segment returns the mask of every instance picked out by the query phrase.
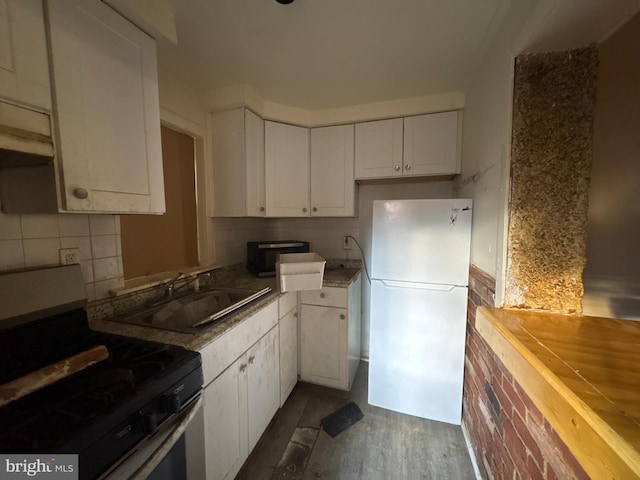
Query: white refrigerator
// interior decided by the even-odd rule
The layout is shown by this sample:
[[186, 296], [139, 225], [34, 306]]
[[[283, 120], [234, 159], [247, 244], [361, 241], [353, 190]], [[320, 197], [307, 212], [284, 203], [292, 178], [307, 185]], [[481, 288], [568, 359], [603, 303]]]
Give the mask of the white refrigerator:
[[420, 417], [456, 424], [461, 424], [462, 397], [472, 209], [472, 199], [439, 199], [435, 200], [406, 200], [374, 201], [373, 207], [370, 326], [369, 404]]

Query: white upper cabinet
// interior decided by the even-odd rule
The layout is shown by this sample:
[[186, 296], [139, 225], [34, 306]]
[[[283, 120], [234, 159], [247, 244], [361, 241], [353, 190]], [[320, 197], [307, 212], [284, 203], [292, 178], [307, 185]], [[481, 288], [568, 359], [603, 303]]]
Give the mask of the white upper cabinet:
[[311, 129], [311, 216], [328, 217], [353, 216], [355, 199], [354, 164], [354, 125], [344, 125]]
[[454, 174], [460, 172], [459, 131], [459, 111], [448, 112], [404, 118], [404, 139], [403, 174], [408, 175], [437, 175]]
[[42, 4], [41, 0], [0, 0], [0, 97], [47, 111], [51, 111], [51, 93], [47, 54], [47, 47]]
[[355, 175], [356, 179], [379, 178], [402, 175], [403, 121], [401, 117], [393, 119], [356, 124], [355, 131]]
[[247, 109], [240, 108], [223, 112], [219, 112], [212, 115], [214, 202], [211, 216], [220, 217], [240, 217], [249, 216], [258, 217], [265, 216], [264, 128], [264, 121]]
[[460, 172], [460, 111], [447, 112], [356, 124], [356, 179], [365, 179], [456, 174]]
[[47, 1], [54, 108], [57, 130], [57, 163], [61, 186], [62, 209], [75, 212], [130, 213], [161, 213], [165, 211], [160, 132], [160, 119], [157, 80], [156, 50], [154, 40], [100, 1], [94, 0]]
[[252, 112], [245, 109], [245, 129], [244, 133], [245, 145], [246, 185], [246, 216], [265, 216], [266, 211], [265, 202], [265, 168], [264, 153], [265, 149], [264, 140], [264, 121]]
[[309, 217], [309, 129], [270, 121], [265, 121], [265, 168], [266, 190], [266, 216], [271, 217]]

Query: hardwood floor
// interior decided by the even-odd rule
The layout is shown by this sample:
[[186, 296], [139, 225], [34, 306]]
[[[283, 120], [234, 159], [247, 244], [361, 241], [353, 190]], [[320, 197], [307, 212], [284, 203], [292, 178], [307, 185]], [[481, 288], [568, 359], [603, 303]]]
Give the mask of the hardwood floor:
[[[361, 362], [351, 393], [299, 382], [283, 407], [276, 415], [238, 476], [236, 480], [255, 480], [364, 479], [368, 480], [411, 479], [475, 479], [474, 474], [461, 427], [423, 419], [371, 406], [367, 403], [368, 362]], [[320, 420], [351, 401], [355, 402], [364, 414], [364, 418], [333, 438], [320, 428]]]

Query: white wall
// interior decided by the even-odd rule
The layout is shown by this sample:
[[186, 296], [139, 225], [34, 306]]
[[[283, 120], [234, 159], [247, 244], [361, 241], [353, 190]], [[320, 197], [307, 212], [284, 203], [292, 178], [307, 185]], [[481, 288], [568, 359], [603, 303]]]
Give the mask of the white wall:
[[512, 5], [496, 38], [485, 57], [478, 62], [478, 67], [465, 92], [466, 102], [464, 111], [462, 157], [462, 173], [455, 181], [455, 196], [459, 198], [472, 198], [474, 202], [471, 254], [471, 263], [497, 279], [496, 304], [501, 304], [504, 261], [504, 249], [510, 155], [513, 67], [515, 53], [513, 43], [530, 14], [533, 1], [519, 1]]

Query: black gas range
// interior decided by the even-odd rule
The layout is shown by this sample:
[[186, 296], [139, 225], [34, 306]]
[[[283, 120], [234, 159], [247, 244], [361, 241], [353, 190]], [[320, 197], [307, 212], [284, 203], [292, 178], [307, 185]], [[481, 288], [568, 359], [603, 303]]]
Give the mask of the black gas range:
[[[198, 397], [202, 388], [202, 368], [199, 354], [177, 347], [96, 332], [89, 329], [86, 311], [72, 302], [72, 308], [57, 306], [42, 318], [33, 319], [33, 311], [6, 319], [0, 314], [0, 386], [25, 377], [31, 373], [97, 346], [106, 346], [108, 357], [54, 383], [8, 403], [0, 408], [0, 453], [33, 454], [79, 454], [79, 479], [92, 479], [100, 477], [173, 418]], [[6, 288], [7, 277], [0, 274], [0, 289]], [[65, 271], [61, 282], [70, 274]], [[69, 283], [80, 284], [77, 278]]]

